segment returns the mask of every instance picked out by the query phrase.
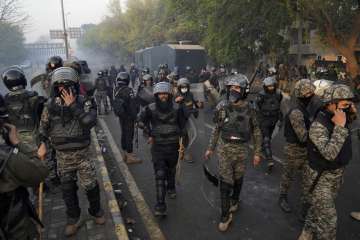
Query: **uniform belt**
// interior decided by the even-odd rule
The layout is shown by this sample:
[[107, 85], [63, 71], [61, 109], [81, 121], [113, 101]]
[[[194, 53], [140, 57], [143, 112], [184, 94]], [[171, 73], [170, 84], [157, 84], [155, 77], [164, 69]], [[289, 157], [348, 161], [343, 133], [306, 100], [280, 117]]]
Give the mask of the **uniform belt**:
[[241, 143], [245, 143], [248, 142], [243, 139], [236, 137], [231, 136], [229, 137], [222, 137], [223, 141], [226, 143], [237, 143], [237, 144]]

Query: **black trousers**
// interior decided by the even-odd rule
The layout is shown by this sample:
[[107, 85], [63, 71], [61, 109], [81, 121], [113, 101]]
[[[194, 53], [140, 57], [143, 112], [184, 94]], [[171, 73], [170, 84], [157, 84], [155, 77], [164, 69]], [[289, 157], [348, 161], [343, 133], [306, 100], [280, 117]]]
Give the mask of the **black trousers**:
[[166, 145], [154, 145], [151, 150], [152, 156], [153, 165], [155, 174], [155, 180], [162, 180], [167, 185], [166, 189], [175, 189], [175, 182], [176, 168], [178, 161], [179, 151], [178, 153], [179, 146], [178, 142]]
[[128, 153], [132, 153], [133, 151], [134, 130], [134, 128], [135, 124], [133, 119], [129, 118], [119, 118], [120, 123], [121, 127], [121, 145], [122, 149]]

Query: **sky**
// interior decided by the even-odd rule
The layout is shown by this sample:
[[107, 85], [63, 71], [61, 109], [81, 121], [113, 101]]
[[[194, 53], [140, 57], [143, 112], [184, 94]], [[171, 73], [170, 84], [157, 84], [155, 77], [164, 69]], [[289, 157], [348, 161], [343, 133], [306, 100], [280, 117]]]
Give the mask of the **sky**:
[[[24, 11], [30, 16], [28, 23], [29, 25], [25, 31], [26, 42], [35, 42], [39, 37], [44, 35], [49, 36], [49, 29], [62, 29], [61, 5], [59, 0], [20, 0]], [[64, 0], [64, 7], [68, 25], [71, 27], [79, 27], [83, 24], [92, 23], [96, 24], [100, 22], [108, 12], [107, 8], [109, 0]]]

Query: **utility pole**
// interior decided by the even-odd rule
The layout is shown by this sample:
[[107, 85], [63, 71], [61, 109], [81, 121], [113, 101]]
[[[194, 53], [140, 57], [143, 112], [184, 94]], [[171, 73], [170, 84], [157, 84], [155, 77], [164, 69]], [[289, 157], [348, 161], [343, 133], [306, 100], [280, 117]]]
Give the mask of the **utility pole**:
[[68, 36], [66, 28], [65, 20], [64, 5], [63, 0], [60, 0], [61, 2], [62, 19], [63, 23], [64, 39], [65, 44], [66, 58], [68, 61], [69, 57], [69, 49], [68, 40]]

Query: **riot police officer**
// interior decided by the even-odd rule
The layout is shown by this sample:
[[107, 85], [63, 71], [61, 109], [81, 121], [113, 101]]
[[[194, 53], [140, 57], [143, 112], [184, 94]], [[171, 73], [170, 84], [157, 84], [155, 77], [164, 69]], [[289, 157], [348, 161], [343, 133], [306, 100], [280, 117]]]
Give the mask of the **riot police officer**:
[[289, 205], [287, 196], [293, 180], [297, 171], [301, 172], [302, 180], [302, 202], [303, 216], [307, 210], [306, 208], [309, 202], [308, 191], [309, 187], [306, 184], [305, 166], [307, 165], [308, 156], [307, 153], [306, 144], [308, 140], [308, 132], [310, 125], [310, 119], [309, 112], [307, 109], [311, 101], [314, 96], [316, 87], [307, 79], [302, 79], [296, 83], [294, 90], [294, 95], [296, 98], [296, 104], [287, 114], [284, 121], [286, 130], [284, 133], [286, 141], [285, 152], [287, 158], [283, 165], [283, 171], [280, 184], [280, 190], [279, 205], [284, 212], [290, 212], [291, 210]]
[[48, 73], [48, 74], [52, 72], [56, 69], [62, 67], [63, 67], [64, 63], [63, 64], [63, 59], [59, 56], [54, 56], [52, 57], [51, 57], [48, 61], [46, 65], [46, 73]]
[[51, 73], [56, 69], [64, 66], [64, 64], [63, 59], [59, 56], [54, 56], [50, 58], [49, 59], [45, 67], [47, 77], [43, 79], [42, 84], [43, 89], [46, 95], [46, 97], [49, 97], [50, 95], [51, 75]]
[[104, 213], [101, 207], [100, 200], [100, 191], [96, 176], [95, 163], [89, 156], [91, 140], [90, 129], [96, 125], [96, 106], [94, 102], [79, 95], [79, 77], [75, 70], [66, 67], [62, 67], [55, 70], [52, 74], [52, 83], [51, 96], [46, 104], [41, 117], [39, 132], [39, 136], [41, 143], [38, 152], [40, 158], [44, 157], [47, 151], [45, 142], [49, 140], [55, 149], [58, 163], [58, 170], [61, 182], [61, 189], [66, 207], [67, 223], [65, 231], [65, 236], [71, 236], [77, 233], [81, 210], [79, 204], [77, 193], [78, 188], [77, 183], [77, 175], [80, 179], [80, 183], [85, 191], [89, 202], [89, 214], [95, 218], [96, 224], [104, 224], [105, 220]]
[[156, 195], [155, 216], [165, 216], [167, 208], [165, 200], [166, 190], [170, 198], [176, 198], [175, 179], [176, 169], [179, 153], [179, 139], [182, 133], [186, 123], [186, 118], [183, 109], [173, 103], [171, 85], [166, 82], [161, 82], [156, 84], [154, 88], [155, 102], [149, 105], [142, 110], [139, 115], [139, 123], [149, 137], [148, 142], [151, 146], [152, 159], [155, 173], [156, 191]]
[[132, 89], [129, 87], [130, 77], [127, 72], [120, 72], [118, 75], [116, 80], [117, 84], [116, 88], [114, 90], [114, 113], [119, 117], [119, 121], [121, 126], [121, 146], [124, 153], [124, 161], [129, 164], [142, 163], [135, 155], [133, 151], [133, 142], [134, 138], [135, 122], [139, 109], [137, 101]]
[[[186, 78], [182, 78], [178, 80], [177, 89], [177, 93], [175, 96], [175, 102], [179, 104], [184, 110], [184, 111], [186, 118], [190, 118], [192, 115], [194, 118], [198, 118], [199, 112], [198, 108], [199, 109], [203, 107], [203, 104], [199, 101], [195, 100], [194, 96], [190, 90], [190, 81]], [[184, 145], [187, 149], [189, 142], [189, 138], [188, 131], [186, 131], [184, 137]], [[188, 153], [184, 155], [187, 162], [192, 163], [194, 162], [191, 156]], [[189, 121], [193, 121], [191, 120], [189, 119]], [[187, 128], [189, 127], [188, 125]]]
[[156, 81], [157, 83], [160, 82], [169, 82], [169, 78], [168, 80], [167, 75], [164, 69], [160, 69], [158, 73]]
[[325, 105], [317, 114], [315, 120], [311, 123], [309, 131], [307, 149], [309, 158], [308, 165], [306, 169], [307, 175], [306, 181], [309, 181], [311, 195], [310, 202], [310, 207], [308, 211], [302, 233], [298, 240], [322, 239], [331, 240], [336, 240], [337, 221], [337, 217], [335, 201], [344, 179], [344, 175], [346, 167], [352, 158], [352, 143], [350, 127], [351, 123], [356, 119], [356, 108], [353, 102], [354, 95], [352, 91], [348, 86], [340, 84], [335, 84], [324, 91], [323, 101]]
[[136, 81], [139, 77], [139, 71], [136, 67], [134, 63], [131, 63], [130, 69], [129, 70], [130, 80], [132, 88], [136, 87], [135, 86], [135, 83]]
[[139, 103], [142, 107], [144, 107], [149, 104], [155, 102], [155, 98], [153, 94], [153, 77], [149, 74], [147, 74], [142, 77], [142, 81], [141, 85], [140, 85], [136, 95]]
[[[37, 149], [37, 136], [39, 123], [45, 100], [43, 97], [38, 96], [37, 92], [26, 90], [27, 80], [23, 71], [17, 68], [11, 67], [3, 73], [2, 78], [5, 86], [10, 92], [5, 95], [4, 101], [9, 114], [9, 121], [16, 126], [19, 132], [19, 137], [22, 142], [28, 145], [29, 148], [32, 149], [32, 154], [36, 153]], [[52, 183], [57, 186], [59, 182], [56, 169], [56, 160], [48, 158], [48, 166], [51, 173], [49, 177]]]
[[187, 119], [191, 115], [192, 115], [196, 118], [197, 118], [199, 113], [197, 109], [202, 108], [202, 103], [199, 101], [195, 100], [194, 96], [190, 89], [190, 81], [186, 78], [180, 78], [178, 82], [177, 87], [178, 89], [177, 94], [175, 97], [175, 102], [181, 105], [184, 105], [184, 109]]
[[266, 77], [263, 82], [263, 89], [258, 95], [256, 101], [258, 120], [262, 132], [263, 140], [263, 149], [265, 157], [268, 163], [267, 173], [271, 173], [274, 163], [272, 155], [271, 142], [272, 135], [277, 123], [281, 124], [282, 120], [282, 115], [280, 107], [281, 106], [282, 96], [281, 91], [277, 89], [277, 83], [275, 77]]
[[28, 187], [35, 187], [46, 178], [48, 171], [46, 164], [38, 159], [35, 155], [31, 153], [32, 149], [22, 142], [18, 136], [16, 127], [7, 123], [8, 117], [2, 96], [0, 96], [0, 127], [1, 131], [0, 148], [0, 233], [0, 239], [17, 240], [22, 240], [35, 239], [38, 234], [36, 224], [42, 225], [29, 198], [29, 194], [26, 189]]
[[102, 103], [104, 106], [104, 110], [106, 115], [108, 112], [108, 98], [107, 100], [108, 95], [108, 91], [109, 85], [107, 81], [108, 80], [105, 76], [103, 71], [100, 71], [99, 70], [97, 79], [95, 81], [95, 98], [98, 110], [98, 114], [100, 114], [102, 113], [101, 108], [102, 110]]
[[113, 64], [110, 68], [109, 73], [109, 80], [111, 85], [115, 85], [116, 78], [118, 73], [114, 65]]
[[214, 121], [216, 125], [213, 131], [208, 148], [205, 154], [205, 159], [208, 160], [217, 147], [219, 158], [220, 192], [221, 198], [221, 218], [218, 227], [219, 231], [227, 231], [232, 219], [232, 213], [238, 209], [238, 203], [244, 177], [249, 145], [252, 135], [254, 138], [255, 147], [254, 160], [253, 158], [254, 165], [260, 164], [261, 148], [261, 143], [262, 139], [261, 134], [254, 111], [250, 107], [249, 103], [246, 99], [248, 81], [245, 75], [240, 74], [231, 76], [226, 79], [227, 95], [226, 100], [222, 100], [217, 106], [214, 115]]

